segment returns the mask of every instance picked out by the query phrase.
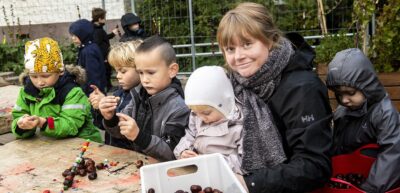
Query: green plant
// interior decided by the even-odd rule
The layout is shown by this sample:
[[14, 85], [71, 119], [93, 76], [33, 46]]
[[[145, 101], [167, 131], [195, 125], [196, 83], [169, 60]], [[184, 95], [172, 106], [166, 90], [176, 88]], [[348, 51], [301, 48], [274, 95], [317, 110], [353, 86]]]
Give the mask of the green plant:
[[377, 17], [377, 27], [376, 32], [372, 38], [372, 46], [369, 53], [370, 57], [374, 64], [375, 68], [378, 72], [389, 72], [398, 71], [400, 68], [400, 37], [398, 34], [400, 31], [400, 1], [396, 0], [388, 0], [386, 5], [384, 5], [381, 13]]
[[63, 56], [63, 60], [64, 64], [75, 64], [77, 59], [77, 53], [78, 51], [76, 47], [73, 43], [70, 43], [66, 44], [61, 44], [59, 45]]
[[26, 42], [20, 41], [14, 44], [1, 44], [0, 47], [0, 71], [12, 71], [16, 73], [14, 74], [18, 74], [22, 72], [24, 68], [24, 43]]
[[318, 45], [315, 49], [316, 53], [316, 57], [315, 62], [319, 64], [327, 64], [332, 60], [336, 53], [342, 50], [349, 48], [355, 47], [354, 44], [353, 39], [350, 37], [346, 36], [344, 32], [340, 32], [339, 34], [333, 35], [326, 35], [321, 41], [320, 45]]

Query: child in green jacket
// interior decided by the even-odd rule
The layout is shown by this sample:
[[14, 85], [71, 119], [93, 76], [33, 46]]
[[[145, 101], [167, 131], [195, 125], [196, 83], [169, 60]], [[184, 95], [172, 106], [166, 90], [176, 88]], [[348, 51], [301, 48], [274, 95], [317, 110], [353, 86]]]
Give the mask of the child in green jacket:
[[24, 86], [20, 91], [16, 104], [12, 112], [13, 117], [12, 128], [13, 134], [18, 138], [27, 138], [33, 136], [38, 128], [40, 133], [46, 136], [57, 138], [78, 137], [91, 140], [97, 142], [102, 142], [101, 136], [98, 128], [93, 125], [90, 109], [91, 107], [87, 97], [77, 83], [78, 79], [85, 78], [81, 70], [76, 67], [69, 67], [65, 69], [62, 59], [62, 55], [57, 42], [50, 38], [46, 37], [27, 42], [25, 46], [25, 68], [28, 76], [23, 79]]

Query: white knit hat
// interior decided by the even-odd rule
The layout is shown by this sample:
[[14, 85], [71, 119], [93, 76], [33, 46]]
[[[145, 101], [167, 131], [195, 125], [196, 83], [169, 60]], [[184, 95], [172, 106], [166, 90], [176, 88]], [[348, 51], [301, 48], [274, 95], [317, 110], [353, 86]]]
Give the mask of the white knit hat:
[[25, 62], [24, 60], [25, 65], [25, 69], [28, 69], [30, 73], [39, 73], [43, 72], [56, 73], [64, 71], [64, 66], [61, 51], [56, 41], [47, 37], [42, 38], [31, 41], [28, 41], [25, 45], [25, 56], [24, 54]]
[[233, 88], [230, 81], [227, 76], [223, 68], [218, 66], [205, 66], [197, 69], [192, 73], [187, 82], [185, 88], [185, 103], [188, 105], [207, 105], [212, 107], [216, 109], [222, 113], [226, 118], [233, 111], [235, 103], [235, 98]]

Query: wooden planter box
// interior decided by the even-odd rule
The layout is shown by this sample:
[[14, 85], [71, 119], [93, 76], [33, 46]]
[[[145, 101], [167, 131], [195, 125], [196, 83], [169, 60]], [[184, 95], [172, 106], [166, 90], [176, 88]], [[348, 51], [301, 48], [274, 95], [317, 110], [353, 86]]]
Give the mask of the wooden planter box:
[[[399, 112], [400, 112], [400, 72], [392, 72], [390, 73], [378, 73], [378, 77], [381, 82], [384, 86], [390, 97], [392, 101], [392, 102]], [[325, 84], [326, 79], [327, 69], [327, 65], [323, 64], [319, 64], [321, 65], [318, 65], [316, 71], [318, 75]], [[329, 97], [331, 106], [333, 110], [335, 109], [337, 105], [337, 101], [336, 100], [333, 92], [329, 90]]]

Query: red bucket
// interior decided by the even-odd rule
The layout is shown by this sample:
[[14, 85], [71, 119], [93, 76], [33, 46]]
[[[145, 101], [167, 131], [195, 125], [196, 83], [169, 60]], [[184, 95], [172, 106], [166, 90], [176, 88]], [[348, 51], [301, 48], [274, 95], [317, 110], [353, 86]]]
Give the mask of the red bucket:
[[[368, 144], [358, 149], [352, 153], [340, 155], [332, 157], [332, 175], [335, 176], [338, 174], [343, 174], [354, 173], [361, 174], [366, 177], [368, 177], [369, 171], [371, 167], [375, 160], [376, 159], [362, 154], [361, 151], [368, 149], [377, 149], [380, 147], [376, 144]], [[341, 189], [329, 187], [326, 185], [322, 188], [312, 192], [315, 193], [366, 193], [354, 185], [350, 183], [343, 180], [332, 177], [331, 180], [332, 182], [336, 182], [340, 184], [344, 184], [348, 186], [348, 189]], [[397, 188], [387, 192], [388, 193], [400, 193], [400, 188]]]

